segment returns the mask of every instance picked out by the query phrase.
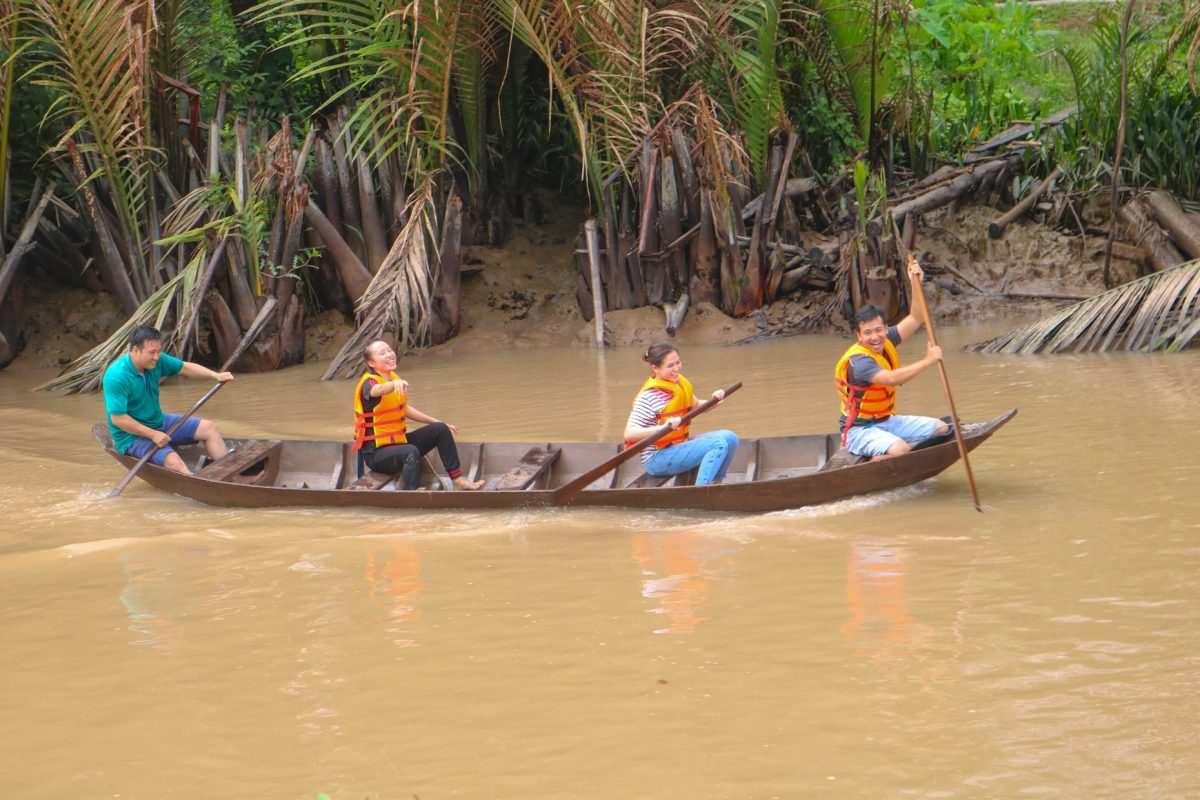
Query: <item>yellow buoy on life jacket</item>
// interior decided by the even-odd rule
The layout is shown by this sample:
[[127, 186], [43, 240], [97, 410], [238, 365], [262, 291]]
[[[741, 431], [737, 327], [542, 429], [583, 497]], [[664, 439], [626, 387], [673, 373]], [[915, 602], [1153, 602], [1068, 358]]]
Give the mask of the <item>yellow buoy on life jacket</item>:
[[371, 411], [365, 410], [363, 403], [363, 388], [366, 382], [372, 379], [379, 383], [400, 380], [394, 372], [387, 377], [368, 371], [359, 379], [355, 392], [354, 436], [353, 449], [358, 451], [366, 441], [372, 441], [378, 447], [406, 442], [406, 414], [407, 408], [406, 395], [397, 390], [382, 395], [377, 406]]
[[[684, 416], [694, 405], [694, 394], [692, 384], [684, 376], [680, 375], [676, 384], [652, 377], [648, 378], [639, 391], [638, 395], [648, 389], [655, 388], [672, 393], [672, 397], [657, 415], [656, 424], [661, 425], [671, 418]], [[681, 424], [679, 428], [669, 432], [657, 441], [654, 446], [660, 449], [686, 440], [689, 435], [690, 424]], [[627, 440], [624, 445], [628, 447], [636, 442]]]
[[894, 344], [885, 338], [883, 353], [877, 353], [858, 343], [849, 347], [839, 360], [835, 368], [835, 385], [841, 406], [841, 412], [846, 418], [843, 434], [843, 446], [849, 430], [857, 419], [882, 420], [895, 414], [897, 387], [872, 384], [861, 386], [850, 383], [849, 376], [851, 358], [857, 355], [867, 355], [883, 369], [894, 370], [900, 366], [900, 360]]

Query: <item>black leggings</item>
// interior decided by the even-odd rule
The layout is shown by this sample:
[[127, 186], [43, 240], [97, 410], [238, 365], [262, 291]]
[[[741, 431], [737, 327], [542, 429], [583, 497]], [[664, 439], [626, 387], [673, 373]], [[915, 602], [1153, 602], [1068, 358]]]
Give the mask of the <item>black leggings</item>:
[[453, 437], [445, 422], [436, 422], [408, 432], [406, 443], [387, 445], [363, 457], [370, 469], [387, 474], [401, 473], [405, 489], [415, 489], [420, 485], [421, 458], [435, 447], [451, 479], [461, 475], [460, 461]]

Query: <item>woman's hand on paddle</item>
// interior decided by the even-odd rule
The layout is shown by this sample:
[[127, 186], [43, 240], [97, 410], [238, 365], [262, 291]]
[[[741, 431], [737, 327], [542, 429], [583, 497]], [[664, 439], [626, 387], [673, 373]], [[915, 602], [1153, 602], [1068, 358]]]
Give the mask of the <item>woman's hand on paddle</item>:
[[943, 352], [941, 347], [931, 341], [928, 344], [925, 360], [931, 364], [943, 360]]
[[723, 401], [726, 392], [722, 389], [718, 389], [712, 393], [712, 397], [719, 402]]

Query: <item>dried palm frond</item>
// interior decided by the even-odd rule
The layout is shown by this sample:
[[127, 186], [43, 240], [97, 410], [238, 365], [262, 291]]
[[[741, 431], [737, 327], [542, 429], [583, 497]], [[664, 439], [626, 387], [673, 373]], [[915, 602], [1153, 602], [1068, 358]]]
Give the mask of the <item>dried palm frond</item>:
[[1147, 276], [1075, 304], [1041, 320], [998, 337], [966, 346], [971, 351], [994, 353], [1019, 353], [1104, 352], [1110, 350], [1177, 352], [1187, 347], [1200, 332], [1200, 259]]
[[1197, 87], [1196, 76], [1196, 70], [1197, 60], [1200, 55], [1200, 4], [1189, 4], [1176, 29], [1172, 34], [1165, 49], [1167, 53], [1175, 52], [1184, 42], [1188, 42], [1187, 59], [1187, 67], [1188, 79], [1194, 91], [1200, 91]]
[[33, 79], [55, 96], [45, 118], [63, 126], [58, 139], [61, 148], [69, 141], [76, 142], [86, 164], [87, 179], [97, 181], [113, 202], [119, 226], [129, 246], [125, 267], [141, 299], [155, 287], [155, 278], [148, 272], [142, 250], [142, 214], [151, 187], [152, 163], [159, 153], [150, 144], [147, 53], [151, 50], [156, 23], [155, 6], [142, 0], [132, 3], [121, 0], [31, 0], [26, 4], [31, 36], [49, 56], [38, 62]]
[[128, 345], [128, 338], [134, 327], [143, 324], [149, 324], [161, 329], [171, 310], [172, 304], [179, 293], [187, 291], [194, 282], [198, 271], [193, 264], [182, 270], [145, 300], [129, 318], [104, 341], [73, 361], [54, 379], [36, 387], [36, 391], [55, 391], [67, 394], [89, 392], [100, 388], [104, 372], [113, 361], [124, 353]]
[[436, 243], [439, 239], [434, 196], [437, 186], [436, 177], [429, 175], [423, 178], [407, 201], [404, 216], [406, 222], [394, 241], [386, 258], [357, 304], [358, 328], [337, 354], [323, 376], [323, 380], [351, 377], [362, 368], [361, 354], [365, 345], [390, 333], [394, 336], [397, 351], [402, 351], [426, 343], [429, 335], [432, 296], [437, 267]]
[[701, 168], [703, 181], [713, 189], [712, 196], [714, 223], [719, 234], [730, 241], [736, 233], [729, 193], [735, 188], [745, 190], [744, 179], [740, 177], [749, 174], [748, 156], [738, 139], [722, 124], [716, 102], [705, 91], [699, 91], [691, 105], [694, 111], [693, 122], [696, 141], [696, 154], [695, 161]]

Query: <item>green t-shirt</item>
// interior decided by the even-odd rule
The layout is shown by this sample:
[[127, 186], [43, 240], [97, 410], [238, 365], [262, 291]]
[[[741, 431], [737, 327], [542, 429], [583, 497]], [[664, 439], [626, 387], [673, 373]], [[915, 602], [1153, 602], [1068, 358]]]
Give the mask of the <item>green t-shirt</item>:
[[115, 426], [112, 421], [112, 415], [127, 414], [140, 423], [154, 429], [162, 429], [163, 415], [159, 398], [159, 384], [162, 379], [178, 374], [185, 362], [163, 352], [154, 368], [140, 372], [132, 363], [130, 355], [126, 353], [109, 366], [104, 375], [103, 386], [107, 420], [115, 448], [119, 453], [124, 453], [137, 437]]

